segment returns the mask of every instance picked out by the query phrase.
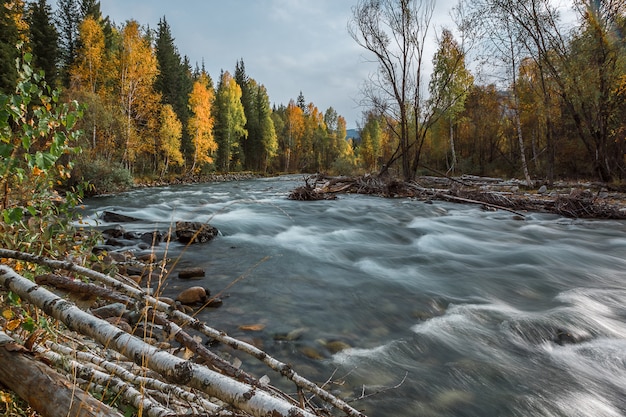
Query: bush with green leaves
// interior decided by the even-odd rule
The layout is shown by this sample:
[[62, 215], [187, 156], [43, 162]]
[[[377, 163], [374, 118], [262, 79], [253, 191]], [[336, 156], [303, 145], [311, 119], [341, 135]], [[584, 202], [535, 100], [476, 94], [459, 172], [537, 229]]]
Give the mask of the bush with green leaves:
[[55, 190], [56, 186], [69, 178], [72, 167], [70, 156], [80, 152], [80, 148], [74, 147], [81, 132], [75, 129], [75, 123], [82, 115], [82, 108], [77, 102], [63, 103], [58, 90], [53, 89], [45, 82], [44, 74], [33, 71], [31, 66], [32, 56], [26, 52], [21, 59], [17, 60], [18, 77], [15, 94], [0, 94], [0, 244], [5, 247], [38, 253], [55, 254], [66, 254], [82, 242], [72, 224], [72, 210], [80, 200], [81, 189], [67, 191], [61, 195]]

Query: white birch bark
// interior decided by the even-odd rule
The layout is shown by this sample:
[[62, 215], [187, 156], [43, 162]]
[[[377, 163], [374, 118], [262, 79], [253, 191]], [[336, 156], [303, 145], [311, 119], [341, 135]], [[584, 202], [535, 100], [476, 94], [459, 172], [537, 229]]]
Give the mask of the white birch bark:
[[[63, 358], [73, 357], [78, 361], [98, 366], [113, 375], [115, 375], [126, 381], [139, 386], [158, 391], [174, 396], [188, 403], [195, 404], [205, 411], [209, 411], [213, 413], [220, 411], [220, 407], [204, 398], [201, 397], [176, 385], [169, 384], [160, 380], [143, 376], [136, 374], [117, 364], [106, 360], [101, 357], [88, 352], [75, 350], [69, 347], [49, 341], [45, 342], [48, 350], [42, 346], [38, 346], [34, 348], [36, 352], [46, 357], [50, 360], [64, 366], [66, 362]], [[232, 413], [223, 412], [223, 415], [232, 415]]]
[[0, 248], [0, 257], [16, 259], [34, 263], [56, 269], [71, 271], [105, 284], [118, 291], [142, 301], [147, 305], [153, 307], [157, 310], [167, 313], [179, 322], [191, 327], [205, 335], [252, 356], [259, 360], [275, 371], [292, 381], [298, 387], [311, 392], [324, 401], [352, 417], [365, 417], [365, 415], [337, 397], [296, 373], [291, 366], [272, 357], [265, 352], [252, 345], [231, 337], [225, 333], [209, 326], [197, 319], [177, 310], [173, 307], [147, 294], [142, 290], [119, 281], [109, 276], [75, 264], [68, 261], [60, 261], [26, 253]]
[[177, 357], [169, 353], [156, 348], [114, 326], [83, 311], [68, 301], [61, 298], [17, 273], [5, 265], [0, 265], [0, 284], [39, 308], [48, 315], [61, 321], [70, 329], [92, 338], [106, 347], [117, 351], [139, 364], [159, 373], [175, 383], [191, 386], [243, 411], [259, 417], [269, 416], [314, 417], [314, 414], [273, 396], [266, 392], [234, 380], [200, 365]]

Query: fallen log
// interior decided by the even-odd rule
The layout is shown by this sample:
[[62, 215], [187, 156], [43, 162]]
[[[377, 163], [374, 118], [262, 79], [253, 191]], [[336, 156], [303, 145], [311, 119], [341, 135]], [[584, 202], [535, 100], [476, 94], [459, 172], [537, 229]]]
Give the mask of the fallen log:
[[69, 261], [61, 261], [27, 253], [0, 248], [0, 258], [12, 258], [45, 266], [55, 269], [61, 269], [79, 274], [105, 284], [112, 288], [143, 302], [159, 311], [166, 312], [181, 325], [189, 326], [207, 336], [223, 343], [232, 348], [249, 354], [294, 383], [298, 388], [311, 392], [322, 400], [352, 417], [365, 417], [365, 415], [351, 406], [346, 402], [299, 375], [291, 366], [276, 359], [257, 347], [229, 336], [225, 333], [209, 326], [197, 319], [177, 310], [173, 307], [147, 294], [139, 288], [121, 282], [105, 274], [80, 266]]
[[11, 291], [39, 308], [48, 315], [64, 323], [69, 329], [94, 339], [104, 346], [117, 351], [140, 365], [144, 366], [164, 376], [171, 381], [198, 389], [238, 409], [255, 416], [262, 417], [270, 415], [274, 417], [315, 417], [313, 413], [298, 407], [257, 388], [234, 380], [188, 360], [182, 359], [148, 344], [142, 340], [123, 331], [114, 326], [83, 311], [76, 306], [20, 275], [5, 265], [0, 265], [0, 285]]
[[0, 331], [0, 382], [14, 392], [40, 414], [45, 417], [124, 417], [119, 412], [92, 397], [87, 393], [73, 384], [62, 375], [34, 358], [33, 354], [6, 334]]

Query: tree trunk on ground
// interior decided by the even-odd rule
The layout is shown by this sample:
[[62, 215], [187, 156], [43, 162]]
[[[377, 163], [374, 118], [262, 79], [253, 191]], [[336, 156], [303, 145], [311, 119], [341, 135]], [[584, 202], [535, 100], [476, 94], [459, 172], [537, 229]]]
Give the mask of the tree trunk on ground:
[[40, 414], [46, 417], [123, 417], [120, 413], [94, 398], [70, 382], [62, 375], [35, 359], [31, 352], [0, 331], [0, 382], [14, 392]]
[[[0, 248], [0, 258], [11, 258], [46, 266], [53, 269], [61, 269], [74, 272], [80, 275], [105, 284], [111, 288], [144, 302], [147, 306], [151, 306], [160, 311], [165, 312], [176, 321], [196, 330], [209, 337], [219, 341], [231, 347], [247, 354], [257, 359], [292, 382], [301, 389], [311, 392], [327, 403], [353, 417], [364, 417], [364, 414], [355, 409], [342, 400], [298, 374], [291, 366], [276, 359], [260, 349], [252, 345], [229, 336], [223, 332], [208, 326], [204, 323], [197, 319], [177, 310], [172, 310], [170, 306], [162, 301], [150, 296], [137, 287], [132, 287], [115, 278], [75, 264], [68, 261], [61, 261], [21, 252]], [[0, 265], [0, 278], [2, 278], [3, 269]]]
[[254, 416], [315, 417], [311, 413], [256, 387], [241, 383], [198, 364], [182, 359], [148, 344], [142, 340], [125, 332], [105, 321], [88, 314], [71, 303], [62, 299], [44, 288], [23, 277], [5, 265], [0, 265], [0, 285], [6, 288], [41, 309], [47, 314], [61, 321], [70, 329], [92, 338], [101, 344], [119, 352], [139, 365], [148, 367], [178, 384], [183, 384], [200, 390]]

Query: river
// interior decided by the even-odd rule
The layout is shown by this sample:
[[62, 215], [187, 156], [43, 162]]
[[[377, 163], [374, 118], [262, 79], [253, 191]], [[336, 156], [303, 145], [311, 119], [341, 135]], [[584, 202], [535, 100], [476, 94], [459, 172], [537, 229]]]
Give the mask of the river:
[[[189, 246], [161, 244], [156, 250], [178, 261], [177, 268], [202, 266], [208, 275], [200, 280], [180, 280], [174, 272], [166, 281], [164, 295], [174, 295], [187, 286], [200, 285], [222, 294], [223, 307], [203, 311], [199, 317], [213, 327], [256, 344], [281, 361], [292, 364], [300, 374], [347, 398], [364, 397], [352, 404], [372, 416], [561, 416], [626, 417], [626, 221], [571, 220], [548, 214], [528, 214], [524, 220], [508, 212], [482, 211], [478, 206], [343, 194], [333, 201], [298, 202], [286, 199], [288, 192], [303, 184], [301, 175], [243, 181], [148, 188], [86, 200], [83, 217], [93, 224], [104, 209], [140, 218], [142, 222], [122, 225], [130, 231], [166, 230], [176, 220], [209, 222], [222, 233], [210, 243]], [[275, 384], [291, 393], [294, 387], [238, 352], [229, 352], [243, 360], [246, 371], [267, 373]], [[257, 325], [257, 331], [239, 329], [241, 325]], [[98, 221], [99, 228], [112, 226]]]

